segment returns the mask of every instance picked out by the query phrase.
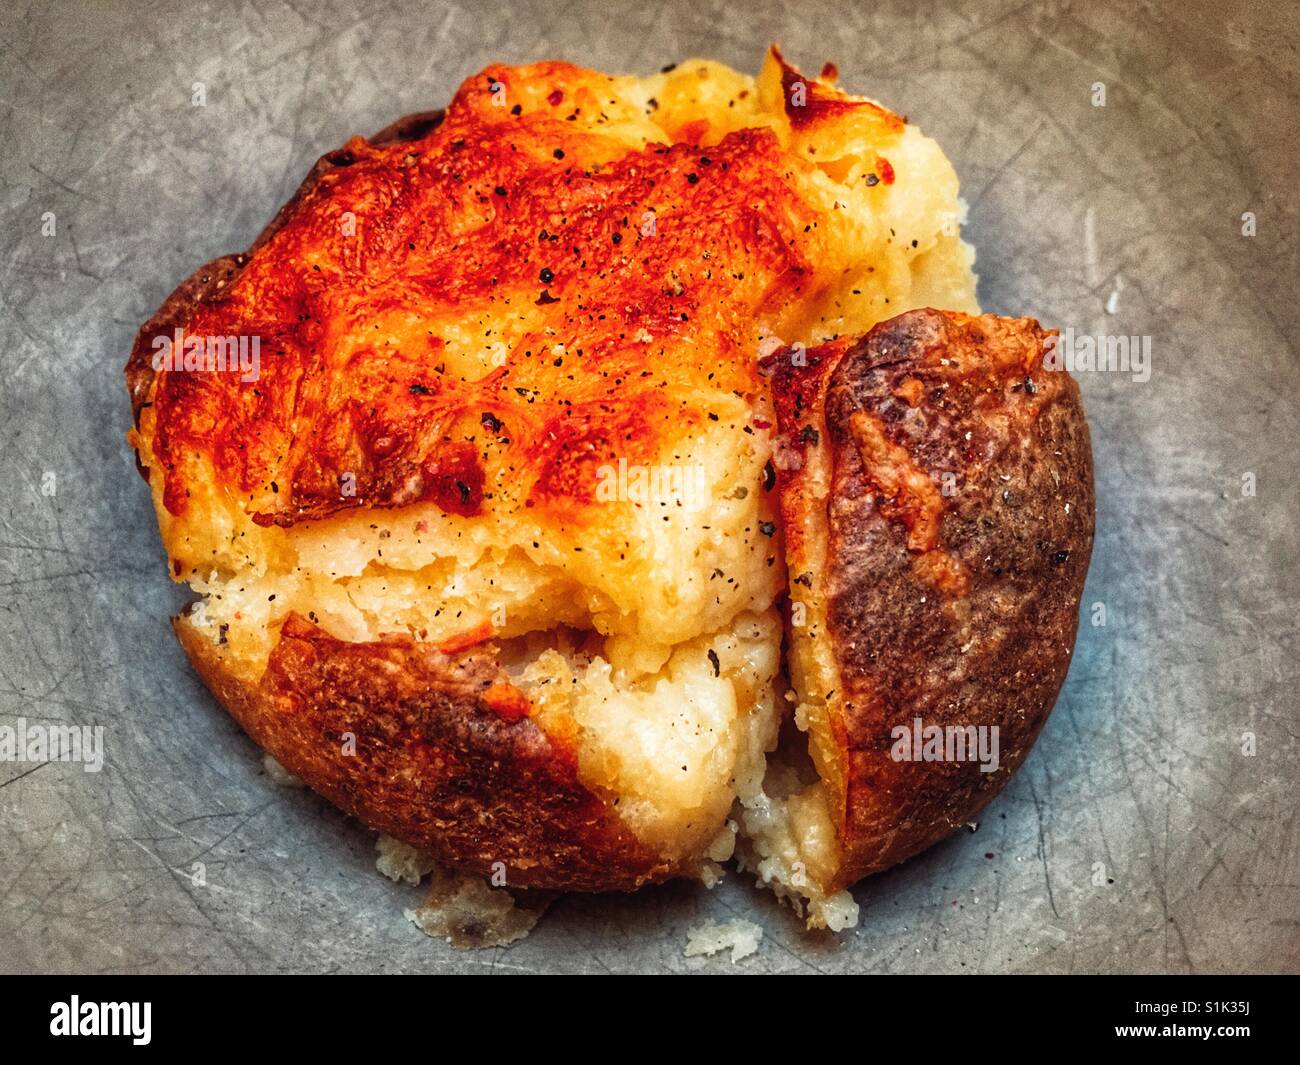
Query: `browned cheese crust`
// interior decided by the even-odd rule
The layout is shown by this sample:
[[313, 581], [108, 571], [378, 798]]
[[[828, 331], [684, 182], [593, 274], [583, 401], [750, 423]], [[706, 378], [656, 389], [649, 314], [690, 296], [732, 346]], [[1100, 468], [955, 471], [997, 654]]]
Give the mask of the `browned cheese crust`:
[[[147, 404], [156, 374], [152, 367], [151, 341], [157, 336], [169, 334], [176, 327], [187, 323], [201, 304], [216, 299], [234, 282], [255, 252], [275, 236], [317, 185], [322, 174], [332, 168], [349, 165], [351, 161], [347, 148], [330, 152], [319, 158], [294, 194], [259, 235], [246, 252], [222, 256], [207, 263], [195, 271], [173, 291], [137, 334], [125, 370], [134, 421], [138, 428], [141, 409]], [[419, 140], [442, 121], [443, 112], [438, 110], [407, 115], [376, 134], [367, 142], [375, 146]], [[147, 456], [136, 454], [137, 465], [147, 480]]]
[[[1090, 441], [1076, 384], [1067, 373], [1043, 368], [1048, 333], [1031, 319], [976, 317], [922, 308], [882, 323], [860, 340], [833, 341], [795, 360], [780, 352], [770, 362], [785, 454], [780, 482], [791, 579], [817, 583], [826, 604], [826, 632], [838, 677], [838, 691], [828, 693], [838, 779], [831, 796], [842, 852], [837, 888], [911, 857], [975, 817], [1014, 773], [1043, 726], [1067, 673], [1093, 538], [1094, 502]], [[920, 718], [925, 726], [997, 726], [1000, 768], [985, 774], [976, 762], [902, 761], [891, 757], [896, 728]], [[824, 530], [824, 557], [803, 533], [810, 519]], [[810, 476], [818, 461], [829, 480]]]
[[490, 876], [501, 862], [511, 887], [543, 887], [582, 891], [628, 890], [684, 872], [661, 861], [631, 835], [609, 805], [579, 782], [573, 752], [526, 717], [527, 700], [509, 681], [490, 644], [452, 655], [399, 634], [366, 644], [337, 640], [303, 618], [289, 616], [263, 678], [255, 687], [238, 681], [225, 667], [218, 648], [183, 622], [174, 627], [201, 678], [251, 737], [290, 771], [343, 810], [454, 868]]

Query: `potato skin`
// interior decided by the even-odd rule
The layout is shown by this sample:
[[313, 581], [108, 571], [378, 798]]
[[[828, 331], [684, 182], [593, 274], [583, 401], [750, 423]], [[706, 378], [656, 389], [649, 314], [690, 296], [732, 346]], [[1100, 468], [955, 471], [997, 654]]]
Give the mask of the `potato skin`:
[[[1068, 669], [1093, 538], [1094, 502], [1090, 442], [1077, 385], [1068, 374], [1042, 367], [1048, 333], [1031, 319], [981, 318], [923, 308], [881, 323], [859, 341], [838, 341], [809, 351], [804, 368], [775, 355], [773, 382], [783, 443], [795, 456], [779, 479], [786, 530], [795, 531], [810, 512], [828, 524], [822, 586], [839, 685], [830, 723], [841, 759], [842, 786], [835, 800], [842, 856], [834, 890], [919, 853], [977, 815], [1023, 761], [1050, 712]], [[984, 774], [976, 762], [899, 761], [891, 757], [895, 726], [910, 726], [917, 717], [926, 725], [998, 727], [1000, 768]], [[798, 532], [786, 544], [792, 580], [819, 565]], [[801, 474], [816, 447], [829, 459], [829, 491]]]
[[460, 653], [446, 653], [401, 634], [362, 644], [338, 640], [298, 615], [288, 617], [264, 675], [255, 685], [242, 680], [224, 663], [220, 648], [180, 617], [173, 627], [202, 680], [249, 734], [264, 749], [317, 792], [369, 826], [411, 844], [447, 866], [491, 877], [496, 862], [504, 863], [508, 886], [594, 892], [627, 889], [695, 871], [661, 860], [635, 839], [611, 805], [579, 782], [573, 749], [529, 720], [527, 698], [510, 684], [490, 642]]

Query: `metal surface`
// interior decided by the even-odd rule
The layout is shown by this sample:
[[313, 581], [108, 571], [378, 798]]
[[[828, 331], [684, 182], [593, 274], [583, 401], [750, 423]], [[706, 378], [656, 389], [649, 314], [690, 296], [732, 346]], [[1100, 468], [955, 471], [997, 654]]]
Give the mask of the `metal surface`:
[[[709, 918], [750, 917], [767, 929], [761, 948], [738, 972], [1300, 970], [1300, 852], [1297, 822], [1297, 363], [1298, 14], [1293, 3], [907, 4], [487, 1], [453, 5], [397, 0], [388, 4], [12, 4], [0, 16], [0, 365], [4, 381], [0, 497], [0, 721], [104, 725], [105, 765], [97, 774], [67, 763], [0, 763], [0, 969], [15, 970], [727, 971], [729, 960], [683, 957], [687, 929]], [[122, 439], [130, 418], [121, 368], [136, 328], [197, 263], [247, 246], [320, 153], [410, 112], [444, 104], [460, 81], [490, 62], [562, 57], [603, 69], [644, 72], [696, 53], [755, 71], [770, 40], [808, 69], [836, 60], [846, 87], [881, 98], [941, 141], [962, 176], [985, 306], [1076, 330], [1152, 337], [1152, 374], [1082, 373], [1098, 469], [1098, 536], [1075, 661], [1065, 691], [1032, 757], [977, 827], [857, 889], [862, 925], [840, 939], [805, 934], [791, 915], [734, 875], [714, 892], [685, 883], [614, 898], [561, 900], [527, 940], [509, 949], [464, 955], [419, 933], [401, 914], [419, 895], [374, 873], [372, 835], [309, 793], [278, 788], [263, 772], [259, 753], [193, 677], [166, 623], [184, 597], [168, 583], [149, 500]], [[206, 85], [206, 106], [193, 106], [194, 82]]]

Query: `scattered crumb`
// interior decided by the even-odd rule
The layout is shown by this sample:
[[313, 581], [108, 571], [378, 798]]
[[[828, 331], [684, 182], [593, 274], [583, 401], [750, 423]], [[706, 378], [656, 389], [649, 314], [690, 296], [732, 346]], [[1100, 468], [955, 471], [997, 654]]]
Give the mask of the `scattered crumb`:
[[427, 874], [431, 876], [427, 896], [418, 908], [404, 911], [407, 918], [429, 936], [444, 939], [458, 949], [477, 949], [507, 945], [525, 937], [532, 929], [553, 898], [553, 893], [527, 892], [518, 897], [505, 889], [494, 888], [478, 877], [444, 871], [429, 857], [410, 845], [381, 834], [376, 841], [378, 871], [395, 882], [418, 885]]
[[278, 761], [269, 754], [263, 754], [263, 766], [264, 770], [274, 783], [281, 786], [291, 788], [304, 788], [305, 784], [281, 765]]
[[431, 872], [435, 867], [435, 863], [413, 847], [385, 835], [381, 834], [376, 841], [377, 856], [376, 867], [381, 874], [396, 882], [404, 882], [417, 886], [424, 876]]
[[505, 946], [527, 936], [551, 901], [551, 894], [531, 893], [526, 903], [504, 889], [492, 888], [480, 878], [448, 873], [434, 869], [428, 894], [419, 908], [406, 911], [406, 917], [429, 936], [443, 938], [455, 948], [463, 950]]
[[739, 919], [735, 919], [724, 922], [709, 922], [687, 931], [688, 939], [684, 955], [690, 957], [705, 955], [709, 956], [729, 948], [733, 964], [757, 952], [764, 931], [758, 924]]
[[[859, 906], [849, 891], [845, 889], [821, 900], [820, 905], [810, 904], [811, 917], [817, 917], [818, 923], [834, 932], [839, 932], [854, 928], [858, 925], [860, 913]], [[810, 920], [809, 927], [819, 926]]]

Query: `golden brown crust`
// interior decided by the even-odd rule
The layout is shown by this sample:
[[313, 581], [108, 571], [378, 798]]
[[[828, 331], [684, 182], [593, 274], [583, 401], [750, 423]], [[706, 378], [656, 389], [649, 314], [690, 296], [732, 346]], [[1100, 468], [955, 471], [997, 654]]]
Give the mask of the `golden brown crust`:
[[661, 860], [637, 841], [608, 802], [580, 783], [573, 751], [527, 717], [527, 700], [508, 680], [490, 643], [451, 655], [402, 634], [363, 644], [338, 640], [294, 614], [286, 621], [261, 682], [246, 684], [228, 667], [218, 646], [180, 618], [175, 624], [176, 634], [203, 681], [261, 747], [316, 791], [369, 826], [410, 844], [448, 866], [488, 876], [503, 862], [508, 886], [583, 891], [626, 890], [693, 871]]
[[[516, 710], [528, 700], [507, 682], [487, 647], [470, 654], [449, 656], [400, 636], [369, 644], [345, 643], [294, 617], [286, 621], [264, 677], [256, 686], [242, 681], [226, 664], [219, 648], [179, 618], [174, 625], [179, 640], [203, 682], [258, 744], [315, 790], [368, 825], [419, 848], [449, 866], [492, 875], [494, 862], [504, 862], [509, 886], [592, 891], [627, 890], [695, 870], [665, 863], [639, 843], [612, 808], [578, 781], [573, 753]], [[295, 193], [246, 252], [220, 257], [199, 268], [173, 291], [138, 334], [125, 370], [136, 424], [154, 386], [150, 339], [189, 322], [200, 304], [220, 299], [258, 250], [276, 235], [327, 171], [353, 163], [347, 146], [320, 157]], [[423, 139], [442, 121], [443, 110], [407, 115], [367, 140], [374, 147]], [[356, 756], [344, 756], [341, 736], [348, 731], [356, 737]], [[147, 455], [136, 455], [146, 477]]]
[[[154, 337], [167, 334], [190, 321], [199, 305], [219, 298], [236, 280], [255, 252], [275, 236], [317, 185], [322, 174], [333, 168], [350, 165], [351, 156], [346, 146], [328, 153], [318, 159], [293, 195], [282, 207], [245, 252], [222, 256], [201, 266], [178, 286], [137, 333], [125, 370], [135, 425], [139, 425], [140, 413], [150, 396], [156, 374], [153, 369], [151, 344]], [[426, 136], [442, 122], [444, 110], [408, 114], [372, 136], [367, 143], [376, 147], [416, 140]], [[148, 456], [137, 453], [137, 464], [143, 471], [148, 465]]]
[[[1091, 451], [1077, 386], [1067, 373], [1043, 369], [1047, 333], [1031, 320], [977, 317], [924, 309], [883, 322], [857, 343], [841, 341], [808, 352], [806, 367], [774, 355], [774, 386], [783, 441], [793, 456], [780, 480], [786, 529], [798, 530], [809, 513], [819, 515], [828, 532], [825, 560], [817, 559], [797, 533], [786, 546], [792, 579], [818, 566], [840, 691], [833, 694], [831, 725], [843, 764], [837, 806], [842, 858], [836, 888], [915, 855], [976, 815], [1023, 761], [1050, 711], [1068, 669], [1092, 543], [1094, 512]], [[917, 718], [926, 726], [997, 727], [1000, 768], [985, 774], [976, 761], [902, 761], [892, 756], [899, 726], [911, 728]], [[828, 492], [804, 474], [818, 447], [830, 461]]]
[[[708, 149], [689, 143], [635, 147], [603, 137], [598, 116], [546, 102], [596, 92], [605, 80], [563, 63], [493, 69], [465, 83], [437, 126], [412, 120], [370, 143], [357, 138], [323, 158], [250, 256], [217, 287], [191, 286], [140, 331], [128, 373], [137, 406], [148, 397], [156, 415], [140, 461], [161, 470], [164, 505], [173, 516], [186, 513], [195, 476], [238, 496], [258, 524], [288, 526], [351, 508], [397, 507], [430, 500], [447, 512], [469, 517], [503, 505], [500, 492], [560, 526], [591, 519], [599, 466], [622, 459], [649, 466], [705, 425], [709, 404], [757, 394], [750, 335], [760, 313], [806, 297], [815, 246], [815, 211], [789, 179], [790, 161], [770, 128], [737, 129]], [[258, 342], [261, 368], [254, 384], [237, 373], [152, 372], [153, 343], [179, 325], [190, 338]], [[509, 110], [495, 105], [494, 80], [509, 81], [526, 104]], [[695, 359], [664, 358], [664, 350], [695, 350]]]

